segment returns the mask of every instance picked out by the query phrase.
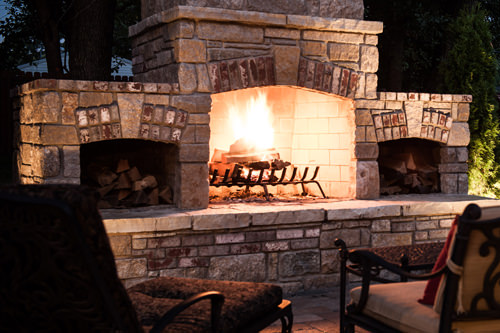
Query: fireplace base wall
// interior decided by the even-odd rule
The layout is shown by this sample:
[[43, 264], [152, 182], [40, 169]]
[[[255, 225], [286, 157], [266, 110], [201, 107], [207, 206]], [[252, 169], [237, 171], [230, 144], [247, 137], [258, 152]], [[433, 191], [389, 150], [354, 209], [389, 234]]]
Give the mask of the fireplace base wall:
[[481, 206], [498, 205], [498, 200], [458, 195], [407, 195], [390, 197], [385, 199], [304, 204], [300, 205], [278, 204], [259, 205], [243, 204], [217, 205], [205, 210], [191, 211], [153, 209], [135, 211], [132, 218], [129, 213], [117, 210], [103, 210], [102, 214], [115, 256], [119, 275], [127, 287], [152, 277], [165, 276], [236, 280], [279, 283], [287, 294], [338, 287], [339, 273], [338, 249], [334, 245], [335, 238], [343, 238], [350, 247], [376, 247], [390, 245], [405, 245], [429, 242], [444, 241], [455, 215], [461, 213], [468, 203], [475, 202]]

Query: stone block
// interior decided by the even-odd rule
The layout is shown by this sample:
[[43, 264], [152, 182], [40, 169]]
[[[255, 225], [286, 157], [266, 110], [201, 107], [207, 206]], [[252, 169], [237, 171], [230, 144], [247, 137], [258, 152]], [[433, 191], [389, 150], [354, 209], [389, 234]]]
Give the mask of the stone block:
[[64, 167], [63, 174], [66, 177], [73, 177], [80, 178], [80, 146], [63, 146], [63, 163]]
[[441, 185], [441, 192], [447, 194], [454, 194], [458, 193], [458, 175], [456, 174], [442, 174], [440, 175]]
[[263, 43], [264, 39], [263, 32], [263, 28], [257, 27], [252, 27], [234, 24], [215, 23], [207, 22], [199, 22], [197, 31], [198, 33], [198, 39], [215, 40], [227, 42], [254, 43]]
[[314, 249], [318, 248], [319, 244], [319, 239], [317, 238], [311, 238], [307, 239], [303, 239], [291, 240], [290, 244], [291, 249], [294, 250], [310, 249]]
[[210, 152], [208, 144], [193, 144], [191, 145], [187, 144], [181, 146], [179, 152], [179, 162], [208, 162]]
[[139, 134], [138, 130], [140, 126], [140, 119], [142, 112], [142, 107], [144, 100], [144, 94], [123, 93], [119, 93], [117, 96], [118, 106], [121, 122], [121, 132], [123, 138], [137, 138]]
[[423, 103], [418, 101], [414, 102], [407, 101], [409, 102], [404, 102], [404, 106], [406, 114], [407, 123], [408, 129], [408, 137], [416, 137], [416, 138], [420, 137], [423, 111]]
[[80, 107], [84, 107], [97, 106], [110, 104], [113, 102], [113, 98], [112, 93], [87, 92], [86, 93], [85, 91], [80, 93], [80, 98], [79, 105]]
[[53, 123], [59, 123], [59, 116], [62, 105], [61, 102], [61, 95], [57, 92], [49, 91], [47, 92], [38, 92], [33, 95], [33, 118], [34, 122]]
[[74, 145], [79, 143], [76, 128], [73, 126], [46, 125], [42, 125], [40, 133], [40, 139], [44, 144], [51, 145]]
[[167, 28], [165, 29], [166, 33], [164, 37], [170, 40], [174, 40], [180, 38], [192, 38], [194, 35], [194, 31], [195, 29], [193, 21], [183, 20], [178, 20], [167, 25]]
[[266, 281], [266, 259], [264, 254], [260, 253], [261, 254], [252, 254], [217, 257], [211, 257], [208, 272], [208, 278], [218, 280], [244, 281], [261, 282]]
[[245, 213], [241, 214], [232, 214], [210, 215], [197, 215], [193, 216], [193, 230], [209, 230], [222, 229], [237, 228], [248, 227], [250, 224], [250, 215]]
[[290, 39], [295, 40], [299, 40], [300, 38], [300, 30], [293, 29], [275, 28], [270, 27], [265, 29], [264, 34], [265, 37], [274, 38]]
[[49, 177], [55, 177], [59, 175], [61, 163], [60, 158], [59, 148], [54, 146], [42, 146], [35, 150], [34, 155], [33, 164], [32, 162], [33, 170], [33, 174], [42, 178]]
[[468, 177], [467, 173], [462, 173], [464, 174], [458, 174], [458, 194], [467, 194], [468, 192]]
[[29, 143], [41, 143], [41, 126], [33, 125], [20, 125], [19, 129], [21, 140], [22, 142]]
[[372, 232], [390, 232], [391, 230], [391, 221], [389, 220], [383, 219], [385, 220], [375, 220], [372, 222], [371, 229]]
[[326, 31], [310, 30], [303, 30], [303, 40], [315, 40], [328, 42], [343, 43], [358, 44], [362, 44], [364, 39], [362, 34], [352, 33], [342, 33]]
[[470, 107], [469, 103], [459, 103], [457, 109], [457, 116], [456, 120], [460, 122], [467, 122], [469, 118], [470, 112]]
[[442, 173], [466, 173], [468, 169], [468, 164], [464, 162], [462, 163], [443, 163], [439, 164], [439, 172]]
[[244, 242], [245, 238], [245, 237], [244, 233], [230, 233], [228, 234], [219, 234], [215, 236], [215, 243], [218, 244], [225, 244], [240, 243]]
[[74, 113], [78, 105], [78, 94], [74, 93], [62, 92], [62, 108], [61, 115], [62, 119], [62, 124], [66, 125], [69, 124], [75, 124], [75, 115]]
[[[204, 163], [182, 163], [180, 167], [178, 181], [175, 191], [178, 195], [176, 198], [174, 195], [174, 199], [178, 208], [194, 209], [197, 208], [206, 208], [208, 205], [208, 193], [209, 189], [208, 176], [208, 166], [206, 162]], [[193, 189], [198, 189], [195, 191], [191, 190]]]
[[331, 61], [348, 61], [357, 62], [359, 59], [360, 50], [359, 45], [352, 44], [332, 43], [328, 43], [328, 56]]
[[170, 99], [169, 95], [163, 94], [145, 94], [144, 97], [144, 103], [149, 104], [159, 105], [163, 105], [168, 106], [169, 104], [169, 99]]
[[375, 73], [378, 71], [379, 63], [379, 57], [378, 48], [374, 46], [361, 46], [360, 69], [362, 72]]
[[191, 93], [195, 91], [197, 87], [197, 74], [195, 65], [191, 64], [186, 64], [184, 63], [179, 65], [178, 72], [178, 80], [181, 93]]
[[147, 277], [147, 259], [143, 258], [137, 258], [135, 259], [119, 259], [115, 260], [118, 276], [121, 279], [137, 278], [142, 277]]
[[371, 246], [374, 247], [389, 246], [393, 246], [408, 245], [412, 244], [412, 232], [405, 232], [403, 233], [376, 233], [372, 234], [372, 242]]
[[198, 84], [197, 89], [198, 92], [212, 92], [212, 88], [208, 74], [207, 66], [204, 64], [197, 64], [196, 67], [197, 80]]
[[264, 242], [262, 250], [265, 252], [273, 252], [286, 251], [290, 249], [290, 246], [288, 241], [274, 241]]
[[279, 269], [278, 269], [280, 277], [293, 277], [316, 273], [320, 273], [320, 254], [319, 250], [310, 250], [307, 251], [283, 253], [279, 255]]
[[379, 152], [379, 148], [377, 143], [357, 143], [355, 147], [355, 155], [358, 160], [375, 160], [378, 158]]
[[111, 247], [113, 254], [115, 257], [126, 256], [130, 255], [132, 252], [132, 239], [131, 235], [109, 235], [109, 239]]
[[320, 249], [328, 249], [335, 248], [334, 242], [337, 237], [345, 241], [350, 247], [355, 246], [360, 246], [361, 244], [360, 229], [338, 229], [340, 230], [326, 231], [322, 232], [320, 239]]
[[210, 263], [209, 258], [180, 258], [178, 261], [178, 267], [208, 267]]
[[373, 199], [379, 197], [380, 186], [379, 181], [378, 163], [375, 161], [358, 161], [356, 164], [356, 199]]
[[289, 239], [302, 238], [304, 234], [304, 233], [303, 229], [280, 229], [282, 230], [278, 230], [276, 234], [277, 239]]
[[324, 42], [306, 41], [305, 41], [300, 42], [300, 43], [302, 54], [302, 55], [307, 56], [317, 56], [326, 57], [327, 55], [327, 47], [325, 43]]
[[453, 122], [449, 135], [449, 138], [447, 144], [450, 146], [466, 146], [469, 144], [470, 140], [470, 134], [469, 127], [468, 123], [464, 122], [465, 123], [459, 122]]
[[200, 40], [186, 39], [178, 39], [173, 42], [174, 51], [174, 55], [175, 61], [180, 63], [184, 62], [189, 63], [205, 63], [207, 59], [206, 55], [206, 51], [205, 42]]
[[261, 252], [261, 248], [260, 244], [256, 244], [254, 243], [252, 244], [237, 244], [231, 245], [230, 252], [232, 254], [242, 254], [259, 253]]
[[356, 109], [355, 112], [355, 121], [356, 125], [361, 126], [373, 126], [373, 122], [370, 110], [366, 109]]
[[[327, 274], [336, 273], [340, 271], [340, 268], [339, 253], [337, 249], [333, 249], [331, 250], [322, 250], [321, 253], [321, 273], [323, 274]], [[347, 245], [350, 246], [350, 244]]]
[[182, 96], [173, 96], [171, 99], [171, 105], [176, 108], [182, 110], [186, 111], [190, 113], [209, 113], [211, 109], [211, 105], [212, 101], [209, 94], [196, 94], [198, 95]]

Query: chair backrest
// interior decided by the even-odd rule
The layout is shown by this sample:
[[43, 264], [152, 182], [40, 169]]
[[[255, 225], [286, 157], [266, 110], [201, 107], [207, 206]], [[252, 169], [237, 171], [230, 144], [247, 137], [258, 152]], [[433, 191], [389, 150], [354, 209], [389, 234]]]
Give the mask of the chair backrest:
[[135, 312], [124, 288], [117, 275], [114, 259], [104, 227], [97, 208], [97, 197], [95, 192], [84, 187], [72, 185], [31, 185], [0, 188], [0, 299], [2, 303], [0, 314], [0, 328], [14, 331], [68, 331], [72, 332], [109, 331], [134, 332], [141, 331]]
[[[446, 288], [443, 297], [447, 301], [443, 302], [443, 312], [449, 312], [454, 317], [460, 319], [495, 319], [500, 318], [500, 207], [481, 208], [471, 203], [460, 217], [451, 254], [451, 260], [458, 268], [463, 267], [463, 272], [461, 276], [456, 274], [448, 274], [446, 281]], [[464, 312], [456, 314], [459, 304]]]

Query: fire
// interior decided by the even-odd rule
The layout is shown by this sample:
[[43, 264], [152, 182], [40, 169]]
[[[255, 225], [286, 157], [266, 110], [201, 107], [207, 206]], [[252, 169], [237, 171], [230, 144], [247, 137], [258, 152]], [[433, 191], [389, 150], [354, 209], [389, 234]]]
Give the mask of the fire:
[[246, 143], [249, 150], [260, 151], [273, 148], [274, 142], [274, 130], [272, 124], [272, 110], [267, 100], [267, 94], [259, 91], [257, 95], [249, 98], [245, 104], [240, 107], [234, 104], [229, 107], [229, 114], [234, 136], [234, 142], [239, 140]]

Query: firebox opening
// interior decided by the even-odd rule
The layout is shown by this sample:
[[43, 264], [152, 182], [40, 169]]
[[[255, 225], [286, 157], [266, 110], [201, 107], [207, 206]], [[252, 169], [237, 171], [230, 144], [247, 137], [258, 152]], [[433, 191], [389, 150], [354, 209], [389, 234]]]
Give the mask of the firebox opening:
[[412, 138], [413, 139], [403, 139], [384, 142], [379, 143], [379, 156], [378, 160], [380, 179], [380, 195], [386, 195], [399, 194], [418, 193], [423, 194], [440, 192], [440, 178], [439, 174], [440, 152], [440, 144], [432, 141]]
[[[255, 178], [259, 177], [261, 168], [266, 168], [265, 177], [275, 170], [275, 176], [279, 179], [286, 166], [286, 177], [290, 177], [297, 167], [297, 178], [301, 178], [308, 167], [307, 180], [312, 176], [316, 167], [320, 167], [316, 180], [318, 180], [327, 197], [342, 198], [354, 198], [355, 174], [352, 149], [354, 145], [354, 116], [352, 100], [303, 88], [288, 86], [270, 86], [232, 91], [212, 95], [212, 105], [210, 119], [210, 175], [216, 170], [218, 175], [224, 175], [226, 169], [230, 169], [230, 175], [234, 174], [235, 165], [253, 169]], [[270, 195], [300, 195], [304, 192], [301, 185], [288, 184], [268, 187]], [[225, 196], [228, 192], [239, 193], [247, 188], [210, 186], [210, 196]], [[310, 196], [323, 197], [320, 189], [315, 183], [305, 184], [305, 192]], [[254, 186], [247, 190], [262, 192], [261, 186]]]
[[81, 184], [95, 187], [101, 195], [100, 208], [121, 208], [174, 203], [175, 173], [178, 157], [178, 147], [173, 144], [133, 139], [118, 139], [84, 144], [80, 146]]

